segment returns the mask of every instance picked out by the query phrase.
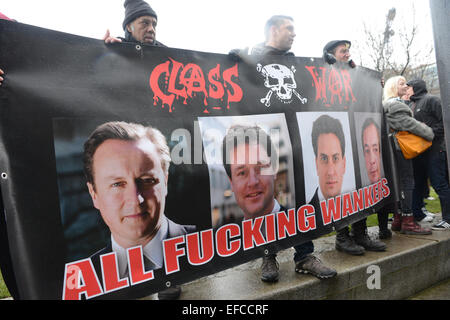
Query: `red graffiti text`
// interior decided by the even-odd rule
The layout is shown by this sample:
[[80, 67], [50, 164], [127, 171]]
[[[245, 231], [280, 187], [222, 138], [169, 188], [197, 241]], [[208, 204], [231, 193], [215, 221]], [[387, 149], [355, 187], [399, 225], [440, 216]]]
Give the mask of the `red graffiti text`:
[[312, 85], [316, 90], [315, 102], [321, 100], [327, 106], [345, 104], [351, 102], [356, 102], [356, 99], [353, 93], [352, 86], [352, 80], [348, 71], [346, 70], [340, 70], [333, 68], [332, 69], [323, 67], [316, 68], [316, 66], [305, 66], [313, 78]]
[[[208, 106], [208, 98], [221, 101], [222, 103], [215, 102], [211, 108], [220, 110], [223, 107], [230, 108], [230, 103], [242, 101], [243, 92], [240, 86], [234, 82], [234, 78], [238, 78], [238, 66], [236, 63], [234, 66], [222, 71], [220, 64], [208, 71], [205, 78], [205, 74], [200, 66], [193, 63], [189, 63], [185, 65], [169, 57], [169, 60], [156, 66], [153, 70], [150, 76], [149, 83], [150, 87], [154, 94], [154, 105], [161, 103], [161, 107], [169, 106], [169, 112], [172, 112], [175, 99], [183, 99], [183, 104], [187, 105], [187, 100], [195, 95], [200, 95], [203, 97], [204, 113], [209, 113]], [[164, 82], [160, 80], [163, 78]]]

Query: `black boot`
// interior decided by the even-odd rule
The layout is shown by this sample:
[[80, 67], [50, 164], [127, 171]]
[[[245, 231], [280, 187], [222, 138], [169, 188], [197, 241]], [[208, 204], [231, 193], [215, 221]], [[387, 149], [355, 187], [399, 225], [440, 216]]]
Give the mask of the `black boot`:
[[371, 239], [368, 235], [366, 223], [366, 219], [362, 219], [364, 220], [359, 221], [352, 225], [352, 235], [355, 243], [361, 246], [366, 250], [371, 251], [386, 251], [386, 244], [378, 240]]
[[279, 265], [276, 259], [277, 254], [270, 254], [264, 256], [261, 268], [261, 280], [267, 282], [274, 282], [278, 281], [279, 273]]
[[389, 212], [383, 208], [377, 214], [378, 218], [379, 232], [379, 239], [388, 239], [392, 237], [392, 232], [388, 228], [388, 220]]
[[343, 229], [339, 230], [337, 230], [335, 246], [338, 251], [340, 251], [353, 255], [360, 255], [364, 254], [365, 250], [364, 247], [361, 246], [355, 243], [353, 239], [350, 236], [348, 227], [344, 227]]

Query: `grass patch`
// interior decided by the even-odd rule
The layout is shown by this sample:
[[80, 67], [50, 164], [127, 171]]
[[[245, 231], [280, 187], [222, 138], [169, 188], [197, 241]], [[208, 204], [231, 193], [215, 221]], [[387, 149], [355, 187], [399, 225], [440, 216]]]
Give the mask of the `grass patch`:
[[1, 272], [0, 273], [0, 299], [9, 297], [11, 296], [3, 280], [3, 278]]
[[434, 198], [436, 200], [429, 200], [425, 199], [426, 207], [429, 212], [434, 213], [438, 213], [442, 212], [441, 210], [441, 206], [438, 195], [436, 193], [434, 189], [430, 187], [430, 196]]

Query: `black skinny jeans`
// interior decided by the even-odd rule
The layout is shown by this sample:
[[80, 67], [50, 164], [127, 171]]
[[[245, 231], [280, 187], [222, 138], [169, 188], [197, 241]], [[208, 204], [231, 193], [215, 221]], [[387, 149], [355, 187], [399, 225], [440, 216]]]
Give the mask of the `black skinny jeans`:
[[413, 164], [412, 159], [405, 159], [401, 151], [401, 150], [394, 149], [394, 154], [395, 152], [397, 170], [400, 184], [400, 202], [402, 213], [407, 214], [412, 214], [412, 207], [414, 184], [414, 177]]

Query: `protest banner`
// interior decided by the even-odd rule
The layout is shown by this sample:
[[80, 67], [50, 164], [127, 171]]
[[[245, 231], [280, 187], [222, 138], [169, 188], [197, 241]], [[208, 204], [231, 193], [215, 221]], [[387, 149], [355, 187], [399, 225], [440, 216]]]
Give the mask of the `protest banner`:
[[21, 299], [48, 299], [137, 298], [232, 267], [262, 256], [266, 250], [281, 250], [329, 233], [335, 228], [363, 219], [394, 199], [393, 174], [381, 104], [380, 73], [361, 67], [352, 69], [343, 64], [328, 65], [320, 58], [268, 56], [247, 56], [237, 60], [227, 55], [126, 43], [107, 45], [102, 41], [0, 20], [0, 61], [7, 75], [0, 91], [1, 185], [8, 239], [7, 243]]

